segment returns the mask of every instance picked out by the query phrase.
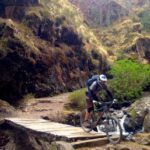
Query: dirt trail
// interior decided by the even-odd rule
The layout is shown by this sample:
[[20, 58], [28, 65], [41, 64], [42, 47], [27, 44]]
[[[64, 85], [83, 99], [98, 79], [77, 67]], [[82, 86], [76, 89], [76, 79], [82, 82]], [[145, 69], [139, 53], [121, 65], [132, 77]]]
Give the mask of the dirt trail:
[[69, 93], [64, 93], [66, 94], [57, 95], [59, 96], [50, 97], [40, 98], [34, 99], [34, 102], [29, 105], [27, 105], [22, 108], [17, 110], [17, 116], [20, 117], [37, 118], [39, 118], [47, 116], [52, 117], [57, 116], [63, 113], [64, 107], [65, 104], [68, 103], [68, 99]]
[[[68, 103], [68, 99], [69, 93], [65, 93], [57, 96], [51, 97], [39, 98], [35, 99], [31, 99], [31, 103], [27, 104], [26, 105], [26, 106], [19, 109], [15, 110], [15, 112], [13, 115], [14, 117], [29, 118], [42, 118], [46, 116], [47, 116], [50, 118], [56, 117], [61, 117], [61, 116], [65, 110], [64, 105]], [[115, 149], [120, 150], [122, 147], [122, 149], [126, 149], [135, 150], [135, 149], [140, 150], [150, 150], [150, 147], [148, 146], [140, 145], [135, 142], [123, 142], [120, 144], [116, 146], [120, 147], [117, 149], [115, 146], [115, 148], [110, 145], [105, 145], [101, 147], [85, 148], [86, 147], [78, 149], [81, 150], [100, 150], [111, 149]], [[150, 97], [149, 92], [147, 96], [146, 94], [145, 97]], [[30, 100], [29, 101], [30, 103]]]

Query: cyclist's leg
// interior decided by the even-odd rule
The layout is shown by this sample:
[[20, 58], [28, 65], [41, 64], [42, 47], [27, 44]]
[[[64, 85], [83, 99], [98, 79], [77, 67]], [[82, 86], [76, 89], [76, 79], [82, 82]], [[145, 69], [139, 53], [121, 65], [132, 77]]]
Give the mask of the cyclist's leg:
[[[99, 98], [97, 95], [93, 95], [93, 99], [97, 101], [101, 101], [99, 100], [103, 98]], [[98, 114], [100, 117], [103, 115], [103, 112], [99, 111]], [[98, 106], [98, 110], [99, 109], [103, 106]]]
[[91, 94], [89, 93], [91, 92], [86, 92], [86, 98], [87, 106], [87, 110], [85, 116], [84, 121], [88, 121], [88, 120], [90, 117], [91, 113], [94, 109], [93, 102], [93, 98]]

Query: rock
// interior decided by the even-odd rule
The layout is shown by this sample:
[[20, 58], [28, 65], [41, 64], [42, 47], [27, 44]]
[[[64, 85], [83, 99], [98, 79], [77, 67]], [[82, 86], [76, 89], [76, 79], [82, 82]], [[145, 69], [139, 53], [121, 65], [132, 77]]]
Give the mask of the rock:
[[132, 150], [130, 148], [125, 145], [120, 144], [118, 145], [108, 145], [105, 150]]
[[128, 11], [123, 7], [116, 2], [115, 1], [97, 0], [92, 0], [80, 1], [80, 2], [76, 0], [70, 0], [73, 4], [80, 8], [80, 9], [83, 13], [88, 23], [93, 26], [99, 25], [106, 26], [110, 25], [110, 24], [124, 16], [126, 16], [128, 13]]
[[111, 145], [106, 146], [106, 149], [104, 150], [117, 150], [115, 146]]
[[1, 147], [5, 145], [9, 142], [9, 136], [5, 134], [0, 132], [0, 147]]
[[142, 37], [144, 38], [139, 38], [137, 41], [135, 47], [136, 45], [136, 52], [138, 52], [140, 56], [141, 57], [147, 59], [149, 62], [150, 64], [150, 38], [148, 37]]
[[0, 3], [0, 13], [1, 11], [0, 15], [1, 17], [10, 18], [14, 18], [20, 20], [25, 16], [25, 13], [26, 7], [32, 6], [36, 6], [40, 4], [40, 0], [1, 0]]
[[79, 113], [75, 114], [77, 113], [70, 113], [72, 114], [68, 114], [64, 119], [64, 123], [67, 124], [74, 126], [79, 126], [80, 124], [80, 114]]
[[141, 33], [142, 28], [142, 24], [140, 23], [137, 23], [133, 24], [133, 32], [137, 32]]
[[25, 14], [26, 8], [22, 6], [7, 6], [6, 8], [5, 6], [5, 11], [3, 16], [6, 18], [10, 18], [20, 21], [25, 17]]
[[144, 125], [144, 130], [145, 132], [149, 132], [150, 134], [150, 111], [146, 116], [144, 120], [143, 127]]
[[142, 126], [145, 126], [147, 131], [149, 127], [149, 119], [148, 115], [149, 117], [148, 113], [149, 113], [148, 111], [150, 107], [150, 104], [149, 97], [145, 96], [147, 97], [144, 97], [139, 100], [138, 100], [132, 104], [128, 111], [128, 113], [132, 116], [133, 122], [134, 120], [137, 125], [137, 127], [142, 128]]
[[140, 144], [145, 145], [146, 145], [150, 146], [150, 134], [137, 134], [135, 137], [135, 141]]
[[150, 147], [150, 136], [148, 137], [143, 139], [140, 144], [145, 145], [149, 145]]
[[7, 6], [29, 6], [38, 5], [40, 2], [40, 0], [1, 0], [0, 3], [0, 5]]
[[113, 46], [113, 42], [112, 42], [108, 40], [105, 42], [105, 45], [109, 47]]
[[15, 108], [9, 104], [9, 103], [5, 101], [0, 99], [0, 117], [3, 115], [12, 114], [15, 110]]
[[74, 149], [71, 144], [66, 142], [60, 141], [54, 141], [56, 142], [52, 142], [51, 147], [52, 149], [59, 150], [74, 150]]
[[20, 131], [14, 128], [11, 128], [5, 124], [0, 126], [0, 149], [3, 150], [50, 150], [51, 143], [47, 140], [38, 136], [39, 135], [34, 135], [31, 133], [26, 132], [28, 131]]
[[120, 146], [119, 148], [119, 145], [117, 150], [130, 150], [132, 149], [126, 146]]

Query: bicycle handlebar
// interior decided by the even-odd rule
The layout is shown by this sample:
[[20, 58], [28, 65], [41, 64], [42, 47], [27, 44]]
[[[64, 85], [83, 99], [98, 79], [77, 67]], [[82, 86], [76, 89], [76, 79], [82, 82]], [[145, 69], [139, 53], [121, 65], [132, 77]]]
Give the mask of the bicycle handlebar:
[[93, 100], [93, 103], [97, 104], [95, 103], [102, 105], [100, 104], [107, 105], [111, 104], [116, 103], [117, 100], [115, 99], [112, 100], [114, 101], [105, 102], [101, 102]]

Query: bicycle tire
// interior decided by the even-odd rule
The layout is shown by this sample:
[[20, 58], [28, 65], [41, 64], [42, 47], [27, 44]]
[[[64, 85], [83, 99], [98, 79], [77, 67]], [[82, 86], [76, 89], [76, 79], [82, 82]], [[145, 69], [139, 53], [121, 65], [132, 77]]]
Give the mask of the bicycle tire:
[[93, 130], [92, 126], [93, 120], [93, 111], [90, 118], [88, 122], [89, 122], [89, 127], [88, 128], [84, 126], [84, 124], [85, 120], [84, 122], [85, 115], [87, 110], [85, 108], [80, 114], [80, 125], [84, 131], [89, 133], [89, 132]]
[[[111, 144], [116, 144], [120, 143], [120, 142], [122, 139], [122, 129], [118, 119], [114, 117], [110, 116], [111, 117], [106, 118], [106, 127], [105, 125], [106, 130], [106, 134], [108, 139]], [[118, 129], [114, 129], [114, 127], [116, 128]], [[114, 125], [115, 122], [115, 127]], [[114, 130], [116, 131], [111, 131]]]

